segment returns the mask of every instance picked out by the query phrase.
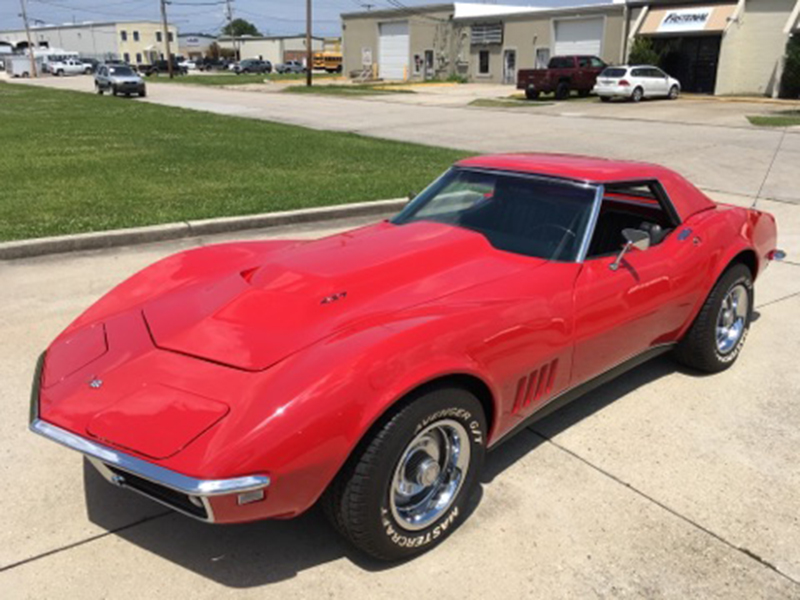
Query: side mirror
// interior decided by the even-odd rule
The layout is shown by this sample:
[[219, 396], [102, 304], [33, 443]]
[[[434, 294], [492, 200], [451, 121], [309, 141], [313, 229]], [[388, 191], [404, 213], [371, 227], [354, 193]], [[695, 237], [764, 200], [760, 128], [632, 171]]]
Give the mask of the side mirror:
[[647, 250], [650, 246], [651, 242], [649, 233], [645, 231], [631, 228], [625, 228], [622, 232], [626, 242], [615, 260], [609, 267], [612, 271], [618, 270], [621, 262], [627, 252], [634, 248], [641, 251]]

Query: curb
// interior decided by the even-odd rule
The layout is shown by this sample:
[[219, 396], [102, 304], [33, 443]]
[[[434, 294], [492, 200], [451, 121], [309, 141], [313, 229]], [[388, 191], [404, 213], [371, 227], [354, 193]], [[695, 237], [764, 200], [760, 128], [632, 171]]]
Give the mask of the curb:
[[384, 215], [399, 210], [409, 201], [405, 198], [356, 203], [243, 216], [188, 221], [150, 226], [71, 235], [40, 238], [0, 243], [0, 261], [63, 253], [141, 244], [198, 236], [274, 227], [295, 224], [355, 217]]

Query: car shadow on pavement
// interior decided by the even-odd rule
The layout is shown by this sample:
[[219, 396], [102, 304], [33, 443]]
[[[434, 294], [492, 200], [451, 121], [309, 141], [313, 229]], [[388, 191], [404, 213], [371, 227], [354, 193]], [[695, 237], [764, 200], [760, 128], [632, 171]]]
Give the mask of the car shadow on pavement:
[[615, 401], [654, 381], [679, 371], [695, 376], [699, 373], [686, 371], [673, 359], [667, 355], [649, 361], [597, 388], [523, 430], [488, 454], [482, 480], [483, 484], [490, 484], [493, 479], [544, 442], [588, 417], [598, 412]]
[[[252, 588], [290, 579], [307, 569], [344, 558], [357, 568], [369, 571], [378, 571], [395, 567], [398, 563], [386, 564], [364, 556], [344, 542], [327, 522], [318, 505], [296, 519], [281, 521], [265, 521], [247, 524], [218, 526], [203, 523], [173, 512], [130, 492], [123, 492], [108, 483], [86, 463], [84, 477], [87, 512], [90, 520], [122, 539], [197, 574], [231, 588]], [[668, 358], [659, 358], [643, 365], [594, 391], [535, 424], [532, 429], [550, 437], [591, 415], [640, 387], [678, 370], [676, 363]], [[530, 432], [530, 427], [488, 454], [482, 483], [487, 484], [546, 440], [543, 436]], [[483, 489], [479, 485], [479, 490], [469, 504], [467, 516], [479, 507]]]

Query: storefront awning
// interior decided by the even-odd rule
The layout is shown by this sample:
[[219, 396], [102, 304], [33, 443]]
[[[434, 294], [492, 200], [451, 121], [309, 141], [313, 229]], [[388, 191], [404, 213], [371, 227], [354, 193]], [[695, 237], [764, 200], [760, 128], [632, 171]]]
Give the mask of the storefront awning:
[[640, 35], [660, 35], [695, 33], [723, 32], [729, 19], [733, 14], [736, 7], [735, 3], [727, 4], [673, 8], [654, 8], [649, 11], [639, 32]]

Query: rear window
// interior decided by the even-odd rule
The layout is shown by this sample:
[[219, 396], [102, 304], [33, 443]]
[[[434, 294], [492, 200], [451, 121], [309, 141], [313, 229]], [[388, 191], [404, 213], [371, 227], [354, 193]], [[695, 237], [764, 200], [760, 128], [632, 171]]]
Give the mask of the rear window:
[[548, 65], [548, 69], [570, 68], [574, 67], [574, 59], [571, 57], [552, 57]]
[[623, 68], [607, 68], [602, 71], [600, 76], [608, 78], [619, 78], [625, 76], [627, 69]]

